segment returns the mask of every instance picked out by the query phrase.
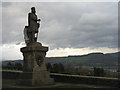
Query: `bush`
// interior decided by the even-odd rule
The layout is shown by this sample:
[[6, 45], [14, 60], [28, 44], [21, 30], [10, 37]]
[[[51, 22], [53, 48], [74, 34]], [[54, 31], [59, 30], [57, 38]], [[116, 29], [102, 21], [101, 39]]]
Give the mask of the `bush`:
[[54, 64], [53, 65], [52, 72], [59, 73], [64, 73], [64, 68], [63, 64], [59, 63], [60, 64], [56, 63]]
[[7, 65], [2, 66], [3, 69], [16, 70], [22, 70], [23, 68], [22, 64], [21, 63], [17, 63], [13, 64], [10, 62], [8, 63], [7, 64]]
[[105, 69], [101, 68], [94, 67], [94, 76], [104, 76], [104, 70]]

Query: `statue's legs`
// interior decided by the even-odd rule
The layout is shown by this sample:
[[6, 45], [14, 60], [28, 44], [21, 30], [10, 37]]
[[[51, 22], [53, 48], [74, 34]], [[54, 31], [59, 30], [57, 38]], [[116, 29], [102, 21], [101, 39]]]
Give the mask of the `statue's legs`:
[[32, 30], [32, 32], [27, 32], [28, 37], [29, 39], [29, 43], [33, 42], [37, 42], [37, 40], [38, 34], [37, 36], [38, 31], [37, 28], [36, 30]]
[[32, 33], [28, 33], [29, 43], [32, 42]]
[[33, 31], [32, 36], [32, 42], [35, 42], [35, 33]]
[[29, 42], [29, 43], [34, 42], [35, 42], [35, 34], [34, 33], [30, 33], [28, 34]]

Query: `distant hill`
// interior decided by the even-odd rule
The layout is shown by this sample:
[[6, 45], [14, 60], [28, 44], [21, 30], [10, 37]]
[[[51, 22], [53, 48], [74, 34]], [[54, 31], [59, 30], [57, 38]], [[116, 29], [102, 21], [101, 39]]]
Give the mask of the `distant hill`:
[[120, 54], [119, 52], [115, 53], [110, 53], [106, 54], [100, 53], [92, 53], [84, 55], [71, 56], [65, 57], [54, 57], [45, 59], [48, 61], [46, 62], [53, 63], [61, 63], [70, 65], [75, 66], [73, 65], [77, 66], [82, 65], [97, 66], [105, 66], [105, 65], [109, 66], [110, 65], [111, 66], [118, 65], [118, 54]]
[[[117, 53], [109, 53], [105, 54], [101, 53], [92, 53], [84, 55], [69, 56], [67, 57], [47, 57], [46, 60], [47, 63], [51, 63], [52, 64], [57, 63], [61, 63], [65, 65], [78, 66], [82, 65], [86, 66], [84, 65], [91, 66], [117, 66], [118, 64], [118, 56], [120, 53], [120, 52], [115, 52]], [[8, 61], [4, 61], [3, 60], [2, 65], [5, 65], [9, 62], [13, 63], [11, 64], [19, 63], [23, 64], [23, 60], [14, 60], [10, 61], [12, 60], [6, 60]]]

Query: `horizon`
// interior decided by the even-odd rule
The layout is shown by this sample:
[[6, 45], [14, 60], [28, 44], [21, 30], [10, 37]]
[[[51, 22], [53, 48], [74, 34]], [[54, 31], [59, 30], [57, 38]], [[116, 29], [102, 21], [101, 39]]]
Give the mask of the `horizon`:
[[118, 7], [118, 3], [116, 2], [70, 2], [60, 2], [62, 3], [56, 2], [25, 2], [2, 2], [1, 10], [2, 14], [2, 41], [0, 44], [0, 48], [2, 48], [2, 53], [1, 55], [3, 60], [12, 59], [23, 58], [21, 51], [20, 53], [20, 48], [25, 46], [23, 34], [23, 31], [24, 27], [27, 23], [27, 16], [30, 11], [30, 7], [35, 6], [36, 8], [36, 13], [41, 20], [41, 26], [39, 30], [38, 41], [42, 43], [43, 46], [47, 46], [49, 47], [49, 51], [48, 51], [46, 56], [49, 57], [61, 57], [71, 55], [81, 55], [89, 53], [98, 52], [106, 53], [117, 52], [118, 50], [118, 13], [117, 11]]
[[[48, 58], [59, 58], [63, 57], [76, 56], [82, 56], [92, 54], [99, 53], [106, 54], [119, 53], [120, 53], [120, 51], [116, 52], [107, 53], [97, 52], [92, 52], [87, 54], [77, 55], [72, 55], [64, 56], [52, 57], [45, 57]], [[11, 60], [12, 59], [5, 60], [1, 60], [4, 61], [11, 61], [20, 60], [24, 60], [19, 58], [17, 59], [13, 59]]]

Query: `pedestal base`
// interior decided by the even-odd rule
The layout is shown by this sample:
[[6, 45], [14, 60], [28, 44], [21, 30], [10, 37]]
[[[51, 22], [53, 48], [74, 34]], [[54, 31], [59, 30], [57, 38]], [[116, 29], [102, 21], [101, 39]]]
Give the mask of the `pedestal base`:
[[21, 48], [21, 51], [23, 54], [24, 61], [23, 66], [23, 72], [20, 77], [18, 81], [17, 80], [17, 84], [22, 85], [31, 85], [36, 86], [45, 85], [54, 84], [54, 79], [50, 78], [50, 73], [47, 71], [46, 66], [45, 57], [47, 50], [48, 52], [48, 47], [45, 47], [41, 45], [43, 44], [36, 42], [34, 43], [29, 44], [27, 47], [25, 47]]
[[[21, 78], [17, 80], [17, 82], [16, 82], [17, 85], [23, 85], [23, 86], [25, 85], [25, 86], [43, 86], [43, 85], [53, 85], [54, 84], [54, 79], [49, 77], [49, 72], [46, 71], [42, 71], [42, 72], [35, 73], [35, 75], [34, 75], [34, 73], [22, 73], [22, 75], [21, 76], [24, 76], [24, 78], [21, 77]], [[31, 76], [37, 76], [33, 78], [30, 78]], [[25, 78], [26, 77], [26, 78]], [[29, 78], [28, 77], [29, 77]]]
[[40, 71], [42, 72], [37, 71], [39, 72], [29, 73], [25, 72], [21, 73], [21, 75], [17, 81], [16, 83], [17, 85], [30, 86], [38, 86], [49, 85], [53, 85], [54, 83], [54, 79], [52, 78], [50, 78], [50, 73], [47, 71]]
[[45, 85], [49, 85], [54, 84], [54, 79], [52, 78], [50, 78], [50, 73], [49, 72], [44, 70], [40, 70], [40, 68], [39, 67], [35, 67], [33, 71], [33, 77], [32, 84], [36, 86]]

